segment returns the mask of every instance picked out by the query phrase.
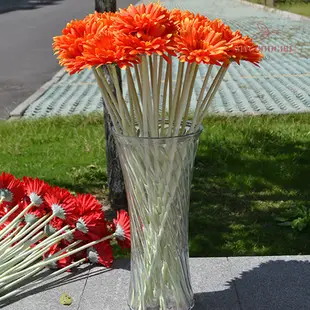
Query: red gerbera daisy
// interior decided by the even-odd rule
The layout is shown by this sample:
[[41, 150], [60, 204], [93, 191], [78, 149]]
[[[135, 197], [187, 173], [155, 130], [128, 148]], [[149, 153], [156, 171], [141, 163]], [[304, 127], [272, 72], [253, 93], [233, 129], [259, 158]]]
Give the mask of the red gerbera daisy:
[[76, 223], [76, 229], [77, 229], [74, 233], [74, 238], [78, 240], [96, 240], [101, 238], [107, 235], [107, 224], [104, 218], [103, 212], [95, 212], [79, 217]]
[[47, 235], [51, 235], [58, 231], [66, 225], [65, 221], [57, 217], [53, 217], [46, 226], [45, 225], [44, 231]]
[[45, 215], [47, 214], [47, 212], [45, 208], [41, 208], [36, 207], [32, 208], [27, 212], [24, 217], [25, 217], [25, 222], [29, 224], [33, 224], [34, 223], [39, 219]]
[[76, 198], [76, 206], [77, 210], [76, 214], [79, 216], [81, 216], [86, 215], [90, 213], [97, 212], [102, 213], [104, 217], [104, 215], [102, 210], [102, 206], [99, 202], [93, 195], [89, 194], [78, 194]]
[[87, 249], [87, 253], [89, 261], [94, 264], [99, 264], [103, 265], [108, 268], [112, 265], [114, 259], [113, 254], [112, 248], [109, 241], [105, 241], [94, 245], [94, 246]]
[[117, 218], [113, 220], [116, 227], [115, 234], [118, 244], [123, 248], [129, 248], [131, 247], [130, 234], [130, 219], [128, 214], [125, 210], [121, 210], [117, 212]]
[[0, 211], [2, 208], [9, 207], [13, 207], [15, 206], [20, 202], [24, 195], [24, 190], [23, 185], [19, 179], [16, 179], [13, 175], [8, 173], [3, 172], [0, 176], [0, 200], [3, 203], [0, 203], [1, 207]]
[[37, 178], [34, 179], [30, 177], [23, 177], [23, 181], [26, 197], [26, 201], [29, 200], [33, 205], [37, 207], [44, 206], [45, 202], [44, 197], [47, 191], [50, 190], [50, 186], [42, 180], [41, 180]]
[[46, 193], [45, 198], [45, 200], [47, 204], [52, 210], [54, 215], [59, 218], [63, 220], [68, 219], [66, 218], [71, 217], [76, 213], [77, 209], [75, 196], [74, 198], [69, 191], [65, 189], [57, 187], [54, 187]]

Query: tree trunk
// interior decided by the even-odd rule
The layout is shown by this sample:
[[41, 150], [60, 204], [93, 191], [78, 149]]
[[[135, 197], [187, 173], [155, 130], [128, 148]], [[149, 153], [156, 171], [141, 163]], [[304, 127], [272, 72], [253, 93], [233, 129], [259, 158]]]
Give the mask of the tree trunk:
[[[127, 209], [127, 201], [125, 188], [123, 176], [114, 138], [112, 134], [113, 126], [112, 121], [103, 101], [104, 119], [104, 123], [106, 142], [107, 173], [108, 186], [109, 190], [109, 199], [113, 210], [123, 209]], [[95, 0], [95, 10], [98, 12], [110, 11], [115, 12], [116, 10], [116, 0]], [[104, 67], [104, 72], [110, 84], [111, 84], [111, 79], [107, 69]], [[119, 82], [121, 80], [120, 69], [118, 71]], [[115, 94], [115, 88], [114, 91]]]
[[95, 10], [98, 12], [103, 12], [108, 11], [115, 12], [116, 10], [116, 0], [95, 0]]

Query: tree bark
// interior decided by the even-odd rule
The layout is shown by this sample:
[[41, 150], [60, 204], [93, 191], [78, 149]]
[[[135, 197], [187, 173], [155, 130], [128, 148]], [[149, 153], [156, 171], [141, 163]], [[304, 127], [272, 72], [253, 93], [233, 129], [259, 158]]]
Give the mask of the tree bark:
[[103, 12], [108, 11], [115, 12], [116, 10], [116, 0], [95, 0], [95, 10], [98, 12]]
[[[113, 124], [111, 118], [106, 109], [104, 102], [102, 98], [103, 103], [104, 117], [104, 125], [106, 141], [107, 174], [108, 185], [109, 191], [109, 199], [113, 210], [124, 209], [128, 209], [127, 205], [127, 201], [125, 188], [123, 176], [115, 142], [112, 133], [113, 128]], [[116, 0], [95, 0], [95, 11], [100, 12], [110, 11], [115, 12], [116, 10]], [[105, 67], [104, 72], [108, 80], [111, 86], [111, 77]], [[118, 73], [119, 80], [121, 83], [121, 76], [119, 68]], [[114, 91], [115, 94], [115, 88]]]

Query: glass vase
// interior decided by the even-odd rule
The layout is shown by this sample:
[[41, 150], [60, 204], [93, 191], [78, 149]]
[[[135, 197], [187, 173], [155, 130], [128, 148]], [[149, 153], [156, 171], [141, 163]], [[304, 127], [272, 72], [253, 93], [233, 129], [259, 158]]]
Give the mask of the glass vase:
[[156, 138], [142, 137], [129, 137], [114, 133], [125, 181], [131, 221], [131, 273], [128, 304], [131, 310], [187, 310], [194, 306], [194, 301], [189, 269], [188, 232], [188, 215], [190, 199], [190, 192], [194, 161], [200, 136], [202, 129], [200, 128], [197, 132], [181, 136]]

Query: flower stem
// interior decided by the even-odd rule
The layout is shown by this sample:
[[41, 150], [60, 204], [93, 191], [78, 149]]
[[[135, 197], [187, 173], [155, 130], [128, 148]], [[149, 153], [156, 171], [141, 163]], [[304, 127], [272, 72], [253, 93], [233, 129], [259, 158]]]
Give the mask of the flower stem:
[[179, 99], [181, 95], [181, 89], [183, 77], [184, 69], [184, 62], [179, 62], [178, 66], [178, 70], [176, 84], [174, 92], [173, 100], [169, 117], [169, 121], [168, 136], [171, 136], [173, 127], [175, 126], [174, 121], [175, 123], [175, 117], [176, 111], [177, 113]]
[[[27, 274], [22, 276], [16, 280], [6, 285], [2, 288], [0, 289], [0, 293], [4, 292], [5, 291], [11, 287], [14, 286], [30, 277], [31, 277], [36, 274], [36, 273], [40, 271], [41, 268], [37, 268], [28, 273]], [[7, 295], [0, 297], [0, 301], [2, 301], [7, 298], [13, 295], [9, 294], [7, 294]], [[7, 296], [6, 297], [6, 298], [3, 297]]]
[[215, 82], [212, 90], [210, 89], [207, 94], [203, 102], [202, 107], [203, 105], [202, 112], [200, 113], [200, 117], [198, 123], [199, 124], [202, 122], [207, 113], [207, 111], [218, 89], [227, 71], [228, 67], [224, 66], [222, 66], [218, 74], [219, 74], [216, 81]]
[[28, 253], [26, 252], [26, 255], [24, 255], [25, 253], [24, 249], [25, 250], [27, 251], [28, 248], [32, 245], [39, 241], [45, 237], [45, 235], [43, 231], [39, 232], [39, 233], [29, 240], [23, 243], [23, 246], [12, 251], [6, 256], [2, 263], [7, 262], [14, 257], [14, 259], [18, 257], [22, 257], [23, 260], [24, 258], [24, 257], [30, 253]]
[[[11, 215], [19, 208], [19, 204], [18, 204], [14, 207], [7, 213], [1, 218], [0, 219], [0, 225], [2, 225], [9, 217]], [[4, 197], [2, 197], [0, 201], [0, 205], [2, 202], [3, 199], [4, 201]]]
[[[153, 54], [153, 61], [152, 80], [152, 89], [153, 107], [153, 111], [154, 129], [155, 137], [159, 136], [158, 128], [159, 110], [159, 96], [158, 91], [160, 90], [158, 80], [158, 60], [157, 55]], [[151, 56], [149, 56], [150, 61], [151, 60]]]
[[77, 253], [99, 243], [115, 237], [115, 233], [111, 235], [107, 236], [95, 241], [93, 241], [89, 243], [64, 254], [60, 255], [58, 254], [62, 252], [62, 250], [58, 252], [50, 258], [46, 258], [42, 261], [23, 270], [10, 275], [6, 277], [1, 277], [0, 280], [2, 283], [14, 278], [22, 276], [26, 273], [33, 272], [31, 271], [40, 267], [41, 269], [51, 264], [52, 263]]
[[18, 225], [21, 219], [29, 210], [34, 204], [32, 203], [30, 203], [27, 207], [16, 216], [12, 222], [0, 231], [0, 239], [1, 239]]
[[7, 245], [10, 241], [11, 240], [21, 231], [23, 227], [21, 226], [19, 226], [14, 230], [7, 236], [1, 240], [0, 245], [0, 252], [3, 252], [2, 248], [4, 247], [5, 249], [6, 243]]
[[126, 70], [128, 86], [129, 93], [131, 94], [133, 102], [133, 105], [137, 116], [137, 120], [140, 130], [142, 130], [143, 124], [141, 106], [140, 108], [139, 98], [137, 94], [136, 88], [134, 84], [134, 81], [132, 75], [131, 70], [128, 66], [126, 69]]
[[[45, 217], [46, 219], [41, 223], [40, 224], [39, 220], [43, 219], [41, 218], [35, 223], [32, 225], [31, 226], [28, 222], [25, 227], [27, 229], [17, 236], [11, 240], [11, 242], [6, 246], [9, 246], [23, 238], [25, 235], [26, 237], [25, 241], [26, 240], [28, 239], [44, 227], [54, 216], [52, 213], [45, 215], [44, 219]], [[36, 224], [38, 221], [39, 223], [40, 225]]]
[[120, 112], [121, 118], [124, 122], [123, 124], [124, 128], [123, 128], [127, 135], [128, 134], [134, 134], [134, 130], [130, 125], [130, 115], [126, 104], [121, 91], [120, 84], [117, 73], [115, 65], [107, 65], [108, 69], [112, 78], [113, 83], [116, 91], [117, 99], [119, 103]]
[[174, 130], [174, 136], [176, 136], [179, 134], [180, 126], [182, 121], [182, 117], [186, 108], [186, 101], [189, 95], [191, 84], [192, 79], [194, 79], [197, 72], [196, 69], [197, 65], [198, 64], [194, 63], [192, 64], [188, 64], [185, 81], [190, 81], [184, 85], [181, 96], [180, 101], [178, 104], [179, 107], [178, 112], [176, 115], [175, 125]]
[[169, 69], [170, 66], [167, 62], [165, 78], [164, 82], [163, 99], [162, 109], [161, 124], [160, 136], [164, 136], [165, 134], [165, 129], [166, 111], [166, 104], [168, 100], [167, 99], [167, 90], [169, 79], [169, 74], [170, 70]]
[[140, 96], [141, 99], [142, 97], [142, 88], [140, 75], [139, 71], [138, 66], [137, 64], [134, 64], [134, 68], [136, 80], [137, 80], [138, 88]]
[[[14, 242], [19, 240], [19, 239], [23, 237], [23, 236], [27, 231], [30, 225], [28, 222], [24, 227], [19, 226], [13, 231], [13, 235], [18, 229], [19, 234], [18, 232], [13, 238], [6, 237], [8, 238], [4, 238], [4, 240], [8, 240], [0, 247], [0, 252], [2, 253], [6, 251]], [[18, 228], [21, 227], [21, 229]]]
[[[83, 258], [79, 260], [65, 267], [64, 267], [57, 271], [53, 272], [49, 275], [41, 280], [33, 282], [27, 284], [25, 288], [19, 288], [4, 295], [0, 297], [0, 302], [1, 302], [21, 292], [25, 289], [29, 289], [42, 283], [43, 280], [45, 282], [61, 274], [70, 269], [83, 263], [88, 259], [84, 258]], [[31, 276], [32, 276], [38, 272], [41, 268], [36, 269], [38, 270], [34, 270], [32, 274], [28, 274], [24, 276], [23, 280], [25, 280]], [[17, 285], [15, 284], [19, 284], [15, 282], [13, 285], [13, 281], [11, 284], [10, 282], [11, 287]], [[8, 287], [3, 287], [3, 291], [7, 290]]]
[[150, 125], [150, 120], [153, 118], [150, 118], [151, 114], [150, 99], [149, 101], [150, 95], [150, 85], [149, 80], [148, 67], [147, 56], [143, 55], [140, 57], [142, 58], [141, 69], [142, 82], [143, 86], [142, 93], [143, 116], [143, 136], [145, 137], [150, 135], [148, 134], [152, 134], [152, 125]]
[[108, 112], [111, 117], [114, 127], [117, 133], [120, 133], [120, 129], [119, 127], [121, 123], [121, 119], [117, 110], [117, 109], [112, 102], [111, 98], [110, 98], [108, 93], [100, 76], [97, 71], [97, 69], [93, 68], [93, 72], [95, 76], [96, 80], [102, 95], [104, 101], [105, 107], [106, 107]]
[[[163, 71], [163, 57], [160, 57], [159, 64], [158, 74], [157, 87], [157, 92], [156, 96], [157, 100], [156, 104], [157, 104], [159, 110], [161, 94], [162, 79]], [[159, 116], [159, 112], [158, 110], [158, 114]], [[158, 123], [157, 124], [158, 126]]]
[[198, 113], [201, 111], [201, 107], [203, 96], [209, 80], [213, 67], [213, 65], [209, 65], [208, 68], [207, 73], [204, 79], [203, 84], [201, 88], [194, 114], [194, 115], [191, 126], [190, 131], [192, 133], [196, 127], [196, 125], [198, 118], [200, 114]]
[[[0, 280], [1, 281], [6, 281], [2, 278], [6, 275], [10, 274], [10, 273], [25, 267], [42, 256], [42, 255], [50, 249], [50, 247], [63, 239], [67, 236], [73, 232], [69, 230], [69, 232], [53, 238], [47, 241], [47, 239], [38, 244], [34, 247], [22, 253], [16, 257], [1, 266], [1, 270], [5, 270], [7, 271], [1, 273]], [[60, 230], [56, 232], [59, 234]], [[24, 261], [20, 263], [21, 260], [25, 260]], [[24, 258], [27, 257], [26, 259]], [[18, 263], [17, 265], [15, 264]]]
[[[41, 228], [34, 230], [29, 234], [25, 234], [27, 235], [22, 239], [18, 241], [17, 239], [16, 241], [17, 243], [15, 244], [10, 248], [8, 250], [10, 254], [15, 252], [18, 248], [23, 247], [26, 241], [30, 239], [37, 231], [41, 229], [44, 225]], [[41, 224], [42, 224], [43, 220], [45, 222], [49, 215], [47, 214], [41, 218], [32, 225], [32, 229], [34, 229]], [[6, 257], [7, 259], [8, 255], [6, 252]], [[0, 257], [1, 260], [2, 256], [2, 254]]]
[[188, 119], [190, 106], [192, 95], [194, 88], [195, 81], [199, 66], [197, 65], [196, 64], [194, 71], [193, 76], [191, 81], [189, 81], [190, 85], [190, 88], [187, 100], [186, 108], [185, 111], [182, 123], [181, 134], [184, 134], [184, 132]]
[[173, 89], [172, 72], [173, 74], [172, 65], [172, 57], [173, 56], [169, 55], [169, 62], [167, 63], [169, 74], [168, 73], [169, 81], [169, 118], [171, 114], [172, 116], [173, 102]]

